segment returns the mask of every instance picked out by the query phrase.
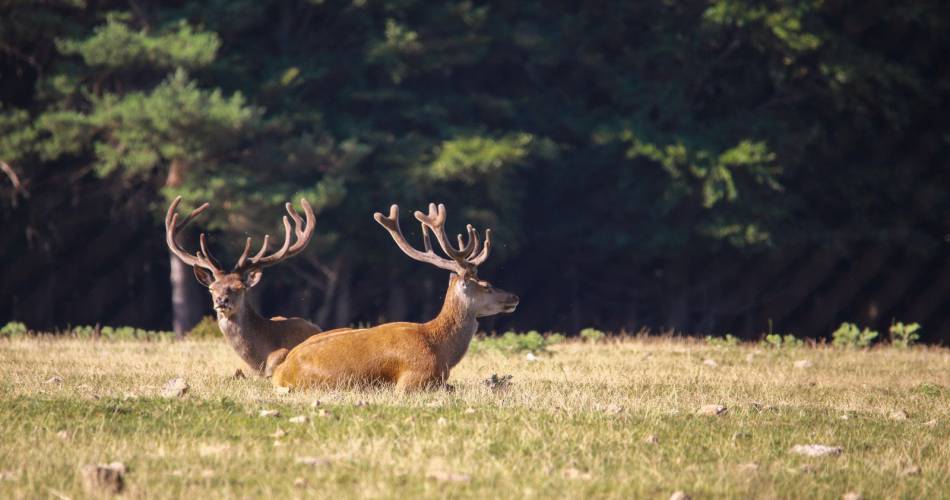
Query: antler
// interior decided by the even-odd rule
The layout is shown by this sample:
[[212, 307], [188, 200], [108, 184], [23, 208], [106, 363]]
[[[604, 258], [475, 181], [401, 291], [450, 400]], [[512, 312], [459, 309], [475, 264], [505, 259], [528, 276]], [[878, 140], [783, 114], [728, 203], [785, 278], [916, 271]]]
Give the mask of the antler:
[[177, 196], [171, 204], [167, 212], [165, 220], [166, 232], [166, 243], [171, 251], [189, 266], [198, 266], [206, 269], [215, 274], [219, 274], [224, 271], [217, 264], [207, 251], [204, 232], [200, 236], [201, 250], [195, 254], [188, 253], [177, 244], [176, 238], [183, 228], [208, 208], [210, 204], [206, 203], [195, 209], [179, 224], [178, 219], [177, 208], [181, 200], [181, 196]]
[[282, 217], [285, 237], [283, 244], [279, 250], [267, 256], [267, 251], [269, 243], [269, 235], [265, 235], [262, 246], [258, 252], [252, 257], [248, 257], [251, 246], [251, 237], [247, 238], [245, 247], [233, 272], [240, 273], [255, 268], [260, 268], [276, 264], [301, 252], [307, 245], [312, 236], [315, 229], [315, 216], [312, 208], [306, 199], [301, 198], [301, 204], [305, 213], [305, 220], [301, 218], [290, 202], [285, 204], [286, 210], [294, 223], [293, 233], [296, 238], [295, 242], [291, 245], [291, 224], [286, 215]]
[[[406, 240], [400, 229], [398, 218], [399, 210], [397, 205], [391, 205], [389, 218], [378, 212], [374, 214], [374, 219], [388, 231], [400, 249], [410, 257], [416, 260], [429, 263], [437, 267], [451, 271], [460, 275], [473, 274], [478, 266], [486, 260], [491, 246], [491, 231], [486, 229], [484, 246], [480, 249], [478, 234], [470, 224], [465, 227], [469, 239], [465, 242], [462, 235], [458, 234], [458, 248], [453, 247], [449, 242], [444, 230], [446, 215], [445, 205], [430, 203], [428, 215], [418, 211], [413, 214], [421, 222], [425, 252], [422, 252], [412, 247]], [[433, 232], [440, 246], [449, 259], [438, 256], [433, 252], [429, 236], [429, 230]]]
[[[291, 246], [291, 227], [287, 216], [283, 217], [285, 237], [282, 247], [268, 256], [269, 235], [265, 235], [260, 251], [252, 257], [248, 257], [253, 239], [249, 237], [246, 242], [245, 247], [232, 272], [238, 273], [275, 264], [300, 252], [306, 247], [315, 229], [314, 213], [312, 207], [305, 199], [301, 199], [306, 219], [302, 219], [288, 201], [285, 206], [288, 213], [294, 222], [294, 234], [297, 240]], [[198, 215], [209, 208], [210, 204], [206, 203], [195, 209], [179, 224], [176, 209], [181, 200], [180, 195], [171, 204], [166, 215], [166, 241], [172, 252], [188, 265], [202, 267], [216, 274], [224, 273], [224, 270], [208, 250], [205, 233], [201, 233], [199, 238], [200, 250], [195, 254], [191, 254], [182, 249], [175, 240], [180, 231]]]

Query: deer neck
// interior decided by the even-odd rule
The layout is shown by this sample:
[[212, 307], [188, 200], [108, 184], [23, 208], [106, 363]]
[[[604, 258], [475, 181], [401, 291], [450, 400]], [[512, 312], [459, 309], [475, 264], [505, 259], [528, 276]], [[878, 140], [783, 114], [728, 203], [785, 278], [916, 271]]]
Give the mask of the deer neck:
[[452, 368], [460, 361], [466, 352], [473, 336], [477, 329], [477, 321], [474, 310], [469, 301], [458, 292], [456, 279], [454, 275], [450, 282], [441, 311], [434, 319], [422, 325], [422, 330], [430, 344], [436, 347], [440, 364], [447, 368]]
[[241, 309], [230, 317], [218, 313], [218, 325], [228, 343], [236, 352], [251, 368], [259, 370], [264, 364], [268, 355], [274, 350], [269, 334], [269, 321], [258, 314], [250, 305], [245, 303]]

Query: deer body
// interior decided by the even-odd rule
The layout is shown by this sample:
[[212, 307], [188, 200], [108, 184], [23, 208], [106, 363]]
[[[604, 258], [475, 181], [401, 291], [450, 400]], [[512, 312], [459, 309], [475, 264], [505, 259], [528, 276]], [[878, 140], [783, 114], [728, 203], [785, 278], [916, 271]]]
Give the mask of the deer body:
[[[399, 392], [444, 385], [450, 371], [463, 357], [477, 328], [477, 318], [515, 310], [519, 299], [512, 294], [493, 288], [489, 283], [475, 279], [474, 269], [487, 257], [491, 233], [486, 233], [485, 249], [475, 257], [478, 249], [477, 238], [469, 225], [470, 243], [461, 250], [443, 247], [454, 261], [436, 261], [428, 242], [428, 230], [433, 230], [442, 245], [444, 238], [439, 217], [434, 216], [435, 208], [430, 208], [430, 217], [416, 215], [424, 223], [423, 232], [427, 250], [424, 254], [408, 247], [398, 227], [398, 209], [394, 204], [388, 219], [377, 213], [376, 220], [387, 228], [400, 247], [411, 257], [453, 270], [442, 308], [437, 317], [426, 323], [395, 322], [364, 329], [337, 329], [312, 337], [291, 350], [274, 372], [272, 381], [275, 386], [293, 388], [378, 384], [394, 384]], [[441, 219], [444, 223], [444, 207], [440, 206]]]
[[263, 267], [275, 264], [300, 252], [305, 248], [315, 228], [313, 211], [306, 200], [302, 200], [306, 221], [299, 216], [290, 203], [286, 204], [287, 212], [294, 221], [295, 244], [291, 245], [291, 227], [287, 216], [283, 217], [285, 237], [282, 247], [272, 254], [268, 254], [269, 235], [265, 235], [262, 247], [256, 255], [250, 257], [251, 238], [247, 239], [244, 250], [233, 269], [229, 272], [224, 270], [209, 253], [204, 233], [200, 235], [200, 251], [194, 254], [184, 251], [175, 240], [177, 235], [187, 224], [208, 207], [207, 203], [194, 210], [179, 224], [176, 208], [182, 198], [178, 197], [172, 203], [166, 215], [166, 241], [171, 251], [187, 264], [192, 266], [196, 279], [208, 288], [211, 295], [219, 327], [229, 345], [254, 372], [270, 377], [274, 367], [282, 361], [291, 348], [322, 330], [319, 327], [301, 318], [278, 318], [266, 319], [259, 315], [246, 300], [246, 291], [260, 282]]

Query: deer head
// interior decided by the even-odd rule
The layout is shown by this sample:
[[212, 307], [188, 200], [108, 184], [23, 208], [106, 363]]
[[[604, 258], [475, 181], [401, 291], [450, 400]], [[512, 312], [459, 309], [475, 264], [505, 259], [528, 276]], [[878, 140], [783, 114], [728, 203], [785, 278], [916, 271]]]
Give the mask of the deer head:
[[236, 264], [230, 271], [226, 271], [210, 253], [207, 246], [205, 233], [201, 233], [199, 238], [200, 250], [193, 254], [187, 252], [178, 245], [176, 238], [182, 229], [210, 206], [207, 202], [195, 209], [179, 223], [176, 210], [181, 200], [180, 195], [171, 204], [166, 215], [166, 242], [171, 251], [188, 265], [192, 266], [196, 279], [208, 288], [211, 294], [214, 308], [219, 316], [230, 317], [243, 311], [245, 304], [245, 291], [259, 283], [263, 268], [280, 262], [301, 252], [307, 245], [315, 228], [314, 213], [311, 206], [305, 199], [300, 199], [307, 220], [302, 219], [288, 201], [285, 206], [290, 217], [294, 222], [293, 232], [296, 238], [295, 242], [291, 245], [291, 225], [287, 216], [282, 216], [285, 236], [283, 245], [276, 251], [268, 255], [269, 235], [265, 235], [262, 246], [254, 256], [250, 256], [252, 238], [248, 237], [243, 251]]
[[[459, 247], [454, 247], [445, 233], [446, 208], [443, 204], [430, 203], [428, 215], [416, 210], [414, 216], [421, 223], [423, 237], [424, 251], [420, 251], [409, 244], [403, 235], [399, 223], [399, 207], [392, 204], [388, 218], [379, 212], [374, 214], [374, 219], [388, 231], [397, 245], [406, 255], [415, 260], [428, 263], [451, 272], [449, 291], [459, 302], [460, 306], [468, 308], [473, 312], [475, 317], [481, 317], [513, 312], [520, 301], [517, 296], [494, 287], [488, 282], [477, 277], [477, 269], [488, 257], [491, 247], [491, 230], [486, 228], [483, 246], [480, 242], [478, 233], [470, 224], [466, 226], [467, 241], [460, 233], [457, 238]], [[446, 258], [436, 255], [432, 248], [429, 231], [433, 233]]]

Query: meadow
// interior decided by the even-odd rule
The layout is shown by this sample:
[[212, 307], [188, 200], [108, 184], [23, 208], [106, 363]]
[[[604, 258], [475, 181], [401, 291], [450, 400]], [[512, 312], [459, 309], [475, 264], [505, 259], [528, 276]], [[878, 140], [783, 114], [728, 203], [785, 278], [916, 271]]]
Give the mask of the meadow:
[[[455, 390], [398, 395], [387, 389], [276, 392], [266, 379], [233, 376], [241, 362], [220, 339], [178, 341], [106, 340], [24, 336], [0, 341], [0, 498], [87, 498], [80, 475], [83, 465], [119, 461], [126, 465], [124, 498], [274, 497], [279, 498], [668, 498], [677, 490], [695, 498], [839, 498], [851, 492], [867, 498], [940, 498], [950, 494], [950, 348], [929, 347], [852, 349], [822, 345], [769, 348], [760, 344], [714, 345], [700, 340], [640, 336], [596, 341], [562, 341], [530, 353], [517, 349], [497, 349], [481, 340], [450, 376]], [[795, 445], [820, 444], [842, 448], [839, 454], [812, 458], [791, 452]], [[179, 376], [188, 381], [185, 395], [164, 397], [163, 385]], [[512, 377], [506, 385], [485, 383], [493, 375]]]

